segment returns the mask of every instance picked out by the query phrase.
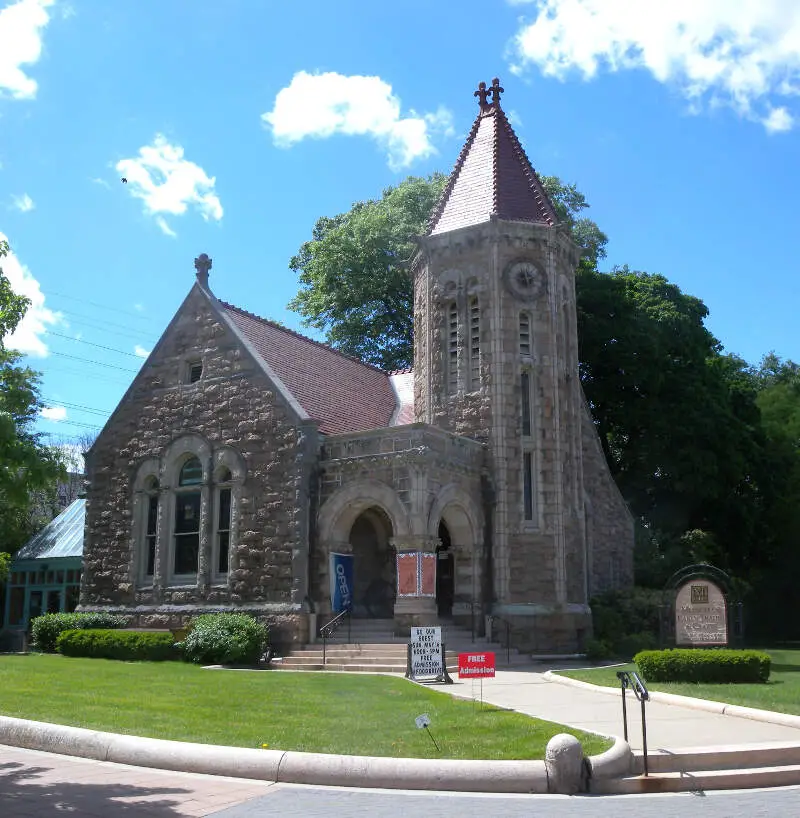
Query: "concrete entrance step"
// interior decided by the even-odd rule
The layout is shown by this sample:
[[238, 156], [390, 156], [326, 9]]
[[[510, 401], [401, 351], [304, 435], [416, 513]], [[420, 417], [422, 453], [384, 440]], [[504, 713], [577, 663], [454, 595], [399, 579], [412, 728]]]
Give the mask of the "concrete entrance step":
[[604, 779], [592, 780], [590, 784], [590, 792], [598, 794], [623, 794], [677, 792], [786, 786], [800, 784], [800, 765], [785, 765], [781, 766], [698, 771], [689, 773], [679, 772], [660, 772], [645, 776], [635, 776], [618, 779]]
[[[742, 745], [738, 747], [721, 746], [689, 748], [672, 751], [655, 751], [648, 753], [648, 770], [652, 773], [689, 773], [697, 771], [710, 770], [739, 769], [748, 767], [759, 768], [800, 765], [800, 744], [790, 743], [770, 743], [764, 744]], [[634, 752], [635, 770], [641, 774], [644, 769], [643, 756], [641, 752]]]

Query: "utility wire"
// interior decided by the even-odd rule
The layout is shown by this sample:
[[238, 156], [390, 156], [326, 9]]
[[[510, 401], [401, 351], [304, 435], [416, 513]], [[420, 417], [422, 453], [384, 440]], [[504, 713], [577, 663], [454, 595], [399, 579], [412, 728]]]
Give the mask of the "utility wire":
[[52, 355], [63, 357], [84, 362], [91, 363], [96, 365], [132, 373], [138, 373], [139, 369], [131, 369], [90, 359], [59, 352], [51, 351]]
[[67, 339], [76, 342], [81, 343], [105, 350], [141, 359], [143, 359], [143, 356], [115, 348], [77, 338], [50, 330], [46, 330], [44, 334]]
[[[107, 377], [104, 372], [103, 375], [92, 375], [93, 384], [99, 382], [110, 384], [126, 386], [130, 386], [131, 381], [126, 379]], [[47, 373], [75, 375], [85, 378], [87, 374], [85, 370], [72, 369], [68, 367], [59, 367], [57, 368], [48, 368]]]
[[[151, 333], [150, 328], [143, 328], [139, 330], [132, 327], [125, 327], [129, 332], [120, 329], [120, 322], [107, 321], [90, 316], [86, 316], [81, 313], [77, 313], [66, 309], [60, 309], [57, 311], [71, 317], [67, 320], [70, 325], [75, 324], [87, 326], [108, 333], [133, 338], [139, 340], [143, 338], [142, 333]], [[155, 336], [148, 334], [143, 337], [149, 343], [155, 343]]]
[[105, 310], [117, 312], [146, 321], [155, 322], [157, 319], [142, 315], [137, 313], [111, 306], [102, 304], [73, 296], [50, 291], [46, 294], [49, 296], [63, 298], [92, 306]]
[[107, 417], [111, 414], [111, 411], [94, 408], [59, 400], [55, 400], [51, 398], [43, 397], [42, 401], [46, 403], [51, 407], [58, 406], [62, 406], [66, 408]]

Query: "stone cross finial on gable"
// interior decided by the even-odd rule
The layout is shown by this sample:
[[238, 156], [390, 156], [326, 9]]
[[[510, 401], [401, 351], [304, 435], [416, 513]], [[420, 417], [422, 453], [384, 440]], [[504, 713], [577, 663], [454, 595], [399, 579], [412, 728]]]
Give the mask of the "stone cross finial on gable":
[[504, 88], [501, 88], [499, 78], [495, 77], [492, 81], [491, 91], [492, 97], [492, 103], [495, 108], [500, 108], [500, 94], [504, 92]]
[[197, 280], [204, 288], [208, 288], [208, 281], [209, 271], [212, 266], [212, 261], [207, 254], [203, 253], [195, 259], [194, 264], [196, 271]]
[[487, 111], [489, 107], [487, 100], [489, 92], [487, 89], [485, 82], [480, 82], [478, 88], [474, 93], [474, 97], [479, 97], [479, 107], [482, 112]]

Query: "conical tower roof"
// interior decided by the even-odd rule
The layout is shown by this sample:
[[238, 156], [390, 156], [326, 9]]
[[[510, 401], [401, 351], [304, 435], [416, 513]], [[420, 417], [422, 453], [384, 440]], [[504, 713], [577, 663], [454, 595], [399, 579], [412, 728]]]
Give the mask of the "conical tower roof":
[[500, 105], [500, 95], [503, 91], [496, 77], [488, 90], [483, 82], [475, 93], [479, 100], [480, 110], [442, 195], [431, 217], [427, 233], [433, 235], [487, 222], [494, 218], [553, 226], [558, 220], [555, 209]]

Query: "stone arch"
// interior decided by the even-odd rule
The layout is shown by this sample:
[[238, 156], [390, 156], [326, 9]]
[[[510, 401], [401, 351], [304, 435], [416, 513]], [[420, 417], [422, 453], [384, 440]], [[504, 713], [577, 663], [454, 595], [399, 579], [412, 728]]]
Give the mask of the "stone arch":
[[246, 466], [244, 458], [239, 451], [229, 446], [222, 446], [214, 450], [213, 459], [214, 472], [215, 478], [223, 469], [228, 469], [231, 474], [231, 480], [234, 482], [240, 482], [244, 480], [246, 475]]
[[207, 484], [210, 480], [211, 456], [212, 446], [206, 437], [196, 432], [190, 432], [181, 435], [173, 440], [167, 447], [162, 458], [162, 469], [163, 485], [168, 486], [174, 486], [177, 482], [181, 467], [189, 456], [196, 456], [201, 462], [203, 469], [203, 483]]
[[444, 523], [450, 536], [454, 562], [454, 595], [453, 616], [472, 615], [472, 610], [467, 603], [479, 602], [481, 583], [481, 564], [479, 543], [481, 539], [482, 525], [482, 516], [479, 505], [471, 495], [456, 483], [450, 483], [443, 487], [431, 505], [427, 522], [427, 532], [430, 537], [439, 537], [439, 524]]
[[318, 529], [322, 543], [337, 542], [346, 542], [353, 524], [360, 514], [375, 505], [387, 515], [391, 524], [394, 537], [405, 537], [411, 533], [409, 515], [395, 490], [386, 484], [376, 481], [363, 480], [347, 484], [338, 489], [321, 507], [318, 517]]

